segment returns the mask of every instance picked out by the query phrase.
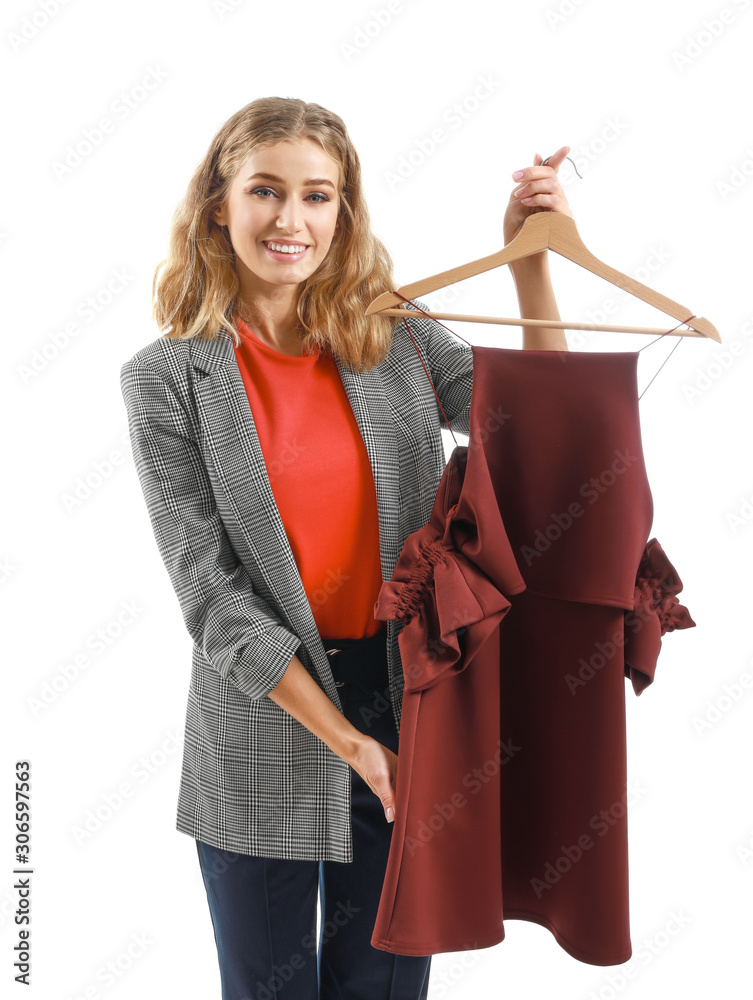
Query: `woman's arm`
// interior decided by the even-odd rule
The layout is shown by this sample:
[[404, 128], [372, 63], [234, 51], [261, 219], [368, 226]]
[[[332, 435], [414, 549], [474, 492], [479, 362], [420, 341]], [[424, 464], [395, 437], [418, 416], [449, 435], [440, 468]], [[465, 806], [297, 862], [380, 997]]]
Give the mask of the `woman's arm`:
[[293, 716], [349, 764], [363, 779], [382, 803], [387, 821], [394, 821], [396, 781], [398, 757], [391, 750], [357, 729], [337, 708], [309, 673], [295, 654], [278, 684], [268, 693], [268, 697]]
[[[556, 301], [549, 271], [548, 251], [543, 251], [510, 265], [516, 287], [521, 317], [533, 319], [561, 319]], [[564, 329], [523, 326], [523, 349], [569, 350]]]
[[254, 591], [247, 573], [234, 552], [217, 509], [202, 455], [187, 415], [173, 387], [155, 372], [131, 359], [121, 367], [121, 387], [127, 411], [133, 455], [158, 547], [177, 595], [187, 629], [209, 664], [225, 679], [254, 701], [268, 696], [293, 715], [355, 769], [366, 780], [386, 807], [394, 805], [397, 758], [390, 750], [359, 731], [342, 715], [294, 653], [303, 643], [283, 624], [275, 610]]
[[283, 623], [279, 614], [254, 589], [248, 573], [233, 550], [215, 500], [199, 442], [177, 388], [134, 356], [121, 367], [121, 388], [127, 412], [133, 456], [158, 548], [177, 596], [187, 630], [207, 663], [226, 681], [252, 699], [261, 699], [279, 680], [302, 641]]
[[[542, 158], [536, 153], [533, 166], [514, 172], [513, 179], [519, 182], [511, 194], [503, 223], [505, 246], [514, 239], [528, 216], [536, 212], [549, 210], [562, 212], [572, 218], [572, 213], [557, 177], [557, 169], [571, 148], [565, 146], [549, 157], [547, 165], [542, 165]], [[546, 250], [510, 264], [517, 292], [521, 316], [532, 319], [561, 319], [554, 294], [549, 271], [548, 254]], [[568, 350], [565, 331], [557, 328], [533, 327], [523, 326], [523, 349]]]
[[268, 692], [268, 697], [293, 716], [327, 745], [338, 756], [346, 760], [351, 759], [365, 738], [338, 709], [306, 669], [298, 656], [294, 655], [277, 685]]

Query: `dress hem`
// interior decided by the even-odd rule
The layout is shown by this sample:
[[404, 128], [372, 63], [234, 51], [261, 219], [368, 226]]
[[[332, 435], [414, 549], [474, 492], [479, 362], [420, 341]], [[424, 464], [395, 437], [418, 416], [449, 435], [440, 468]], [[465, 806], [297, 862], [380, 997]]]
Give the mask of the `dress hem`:
[[[447, 952], [475, 950], [491, 947], [502, 942], [505, 938], [505, 932], [502, 927], [490, 938], [485, 938], [472, 949], [468, 949], [467, 942], [455, 942], [451, 945], [443, 945], [438, 949], [434, 944], [426, 942], [403, 944], [399, 941], [380, 937], [372, 937], [372, 945], [395, 953], [420, 957]], [[597, 966], [611, 966], [625, 964], [632, 956], [632, 946], [618, 958], [610, 960], [593, 957], [570, 943], [554, 925], [542, 916], [519, 910], [514, 910], [505, 914], [505, 920], [516, 919], [536, 923], [550, 931], [560, 947], [572, 957], [581, 962]]]

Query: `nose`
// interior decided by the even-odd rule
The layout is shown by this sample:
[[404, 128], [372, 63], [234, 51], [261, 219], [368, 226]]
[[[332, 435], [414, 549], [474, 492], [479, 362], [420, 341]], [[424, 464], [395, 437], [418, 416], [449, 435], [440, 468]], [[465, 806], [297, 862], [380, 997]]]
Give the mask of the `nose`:
[[281, 205], [276, 224], [278, 229], [287, 234], [293, 234], [299, 231], [302, 227], [302, 222], [300, 209], [295, 199], [288, 198]]

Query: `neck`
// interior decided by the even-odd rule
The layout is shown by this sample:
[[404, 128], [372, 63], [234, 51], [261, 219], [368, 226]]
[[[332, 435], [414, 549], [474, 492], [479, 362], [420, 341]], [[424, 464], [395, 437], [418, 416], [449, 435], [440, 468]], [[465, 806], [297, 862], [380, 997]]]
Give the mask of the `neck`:
[[300, 326], [297, 314], [297, 308], [301, 287], [301, 283], [285, 284], [273, 284], [262, 282], [254, 275], [241, 268], [239, 274], [241, 287], [238, 297], [237, 313], [258, 334], [270, 341], [297, 339], [300, 332]]
[[251, 303], [241, 302], [237, 310], [238, 314], [260, 340], [282, 353], [293, 355], [301, 355], [301, 337], [303, 333], [295, 310], [286, 310], [270, 308], [267, 302], [255, 301]]

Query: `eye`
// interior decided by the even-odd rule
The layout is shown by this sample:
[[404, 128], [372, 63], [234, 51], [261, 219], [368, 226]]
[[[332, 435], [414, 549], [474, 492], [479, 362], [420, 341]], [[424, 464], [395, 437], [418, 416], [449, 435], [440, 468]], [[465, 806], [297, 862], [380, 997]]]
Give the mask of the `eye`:
[[[275, 192], [270, 188], [266, 186], [262, 186], [253, 189], [248, 193], [253, 194], [260, 194], [262, 198], [267, 199], [267, 193], [275, 196]], [[319, 203], [322, 201], [326, 202], [330, 200], [328, 196], [321, 192], [315, 192], [306, 197], [318, 199], [315, 203]]]

